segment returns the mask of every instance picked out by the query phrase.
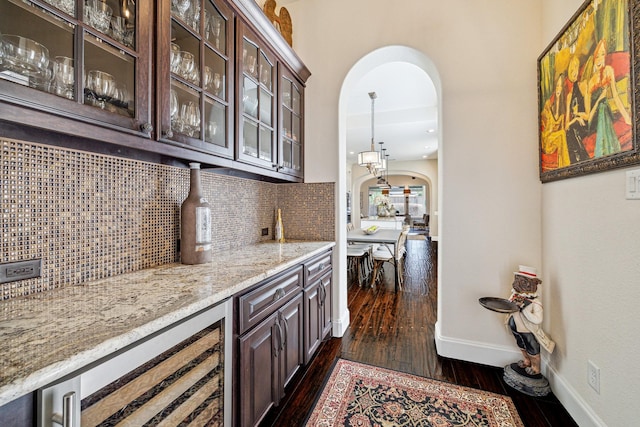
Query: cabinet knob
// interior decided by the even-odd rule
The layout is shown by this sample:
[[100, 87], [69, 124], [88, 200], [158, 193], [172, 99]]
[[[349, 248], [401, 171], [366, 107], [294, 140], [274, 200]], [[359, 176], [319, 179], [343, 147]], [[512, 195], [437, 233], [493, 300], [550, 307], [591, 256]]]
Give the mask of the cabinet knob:
[[164, 137], [168, 138], [172, 138], [173, 136], [173, 132], [170, 128], [169, 130], [164, 130], [162, 133]]
[[150, 135], [154, 128], [153, 127], [150, 123], [145, 123], [140, 126], [140, 130], [144, 133], [148, 135]]

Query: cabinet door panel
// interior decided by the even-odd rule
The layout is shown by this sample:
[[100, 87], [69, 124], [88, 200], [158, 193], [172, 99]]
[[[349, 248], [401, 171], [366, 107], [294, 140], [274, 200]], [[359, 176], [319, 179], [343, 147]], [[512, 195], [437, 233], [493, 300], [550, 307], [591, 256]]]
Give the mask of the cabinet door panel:
[[238, 55], [242, 55], [238, 60], [241, 65], [237, 71], [237, 80], [239, 84], [236, 106], [236, 112], [238, 120], [236, 159], [242, 162], [262, 167], [266, 169], [277, 170], [276, 129], [276, 94], [275, 90], [276, 64], [275, 56], [259, 41], [259, 37], [245, 25], [238, 25], [236, 42], [238, 49]]
[[219, 1], [206, 0], [195, 8], [190, 6], [183, 10], [183, 2], [159, 3], [159, 27], [165, 29], [169, 36], [159, 37], [158, 74], [158, 88], [159, 118], [161, 130], [160, 141], [167, 143], [230, 159], [233, 155], [231, 124], [233, 119], [230, 94], [233, 83], [232, 75], [233, 59], [229, 54], [235, 50], [229, 45], [234, 39], [227, 36], [234, 30], [234, 15], [226, 5]]
[[[75, 1], [55, 2], [40, 3], [11, 0], [0, 0], [0, 33], [4, 34], [4, 57], [0, 64], [0, 101], [8, 101], [55, 116], [147, 137], [151, 135], [151, 121], [149, 73], [150, 33], [151, 25], [137, 20], [139, 14], [150, 14], [152, 6], [146, 2], [133, 6], [113, 0], [89, 2], [83, 7], [84, 16], [79, 16]], [[23, 125], [48, 128], [38, 114], [28, 116]], [[68, 127], [68, 133], [74, 134], [76, 127]]]
[[322, 313], [321, 302], [321, 292], [319, 289], [319, 282], [317, 282], [311, 286], [306, 288], [304, 293], [305, 311], [305, 361], [304, 359], [305, 364], [309, 362], [321, 343], [322, 337], [322, 321], [320, 317]]
[[299, 293], [293, 300], [285, 305], [280, 311], [280, 316], [284, 339], [280, 341], [281, 351], [279, 354], [282, 371], [281, 377], [282, 381], [282, 388], [284, 388], [302, 365], [304, 364], [303, 343], [303, 326], [304, 322], [302, 293]]
[[332, 330], [332, 270], [330, 270], [320, 280], [320, 289], [322, 289], [321, 302], [321, 340], [330, 335]]
[[277, 402], [278, 396], [277, 390], [279, 383], [278, 377], [279, 369], [275, 353], [279, 344], [275, 331], [278, 316], [276, 312], [259, 325], [240, 338], [240, 383], [241, 421], [243, 426], [252, 426], [258, 423], [270, 408]]

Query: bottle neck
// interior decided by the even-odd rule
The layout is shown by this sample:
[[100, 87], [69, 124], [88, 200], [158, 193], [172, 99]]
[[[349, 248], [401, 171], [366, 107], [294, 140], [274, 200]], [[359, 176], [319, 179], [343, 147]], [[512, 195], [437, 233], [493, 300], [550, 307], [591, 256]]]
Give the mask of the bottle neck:
[[197, 195], [201, 193], [201, 192], [200, 169], [190, 169], [190, 186], [189, 195]]

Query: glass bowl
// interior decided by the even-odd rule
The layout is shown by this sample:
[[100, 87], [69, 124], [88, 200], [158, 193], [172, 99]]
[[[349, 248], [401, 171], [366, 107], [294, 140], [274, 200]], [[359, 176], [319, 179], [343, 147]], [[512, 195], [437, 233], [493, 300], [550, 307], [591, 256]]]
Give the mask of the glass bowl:
[[3, 60], [5, 68], [15, 71], [23, 75], [28, 76], [38, 77], [47, 72], [49, 61], [49, 52], [47, 48], [41, 44], [25, 37], [14, 35], [3, 35], [2, 40], [4, 57]]

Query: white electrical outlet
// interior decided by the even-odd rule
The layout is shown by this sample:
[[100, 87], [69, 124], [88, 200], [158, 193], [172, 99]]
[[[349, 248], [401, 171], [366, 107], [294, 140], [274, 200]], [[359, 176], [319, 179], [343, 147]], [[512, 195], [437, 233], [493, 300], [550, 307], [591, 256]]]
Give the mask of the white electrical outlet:
[[591, 360], [588, 360], [588, 383], [599, 395], [600, 391], [600, 368], [595, 365]]

